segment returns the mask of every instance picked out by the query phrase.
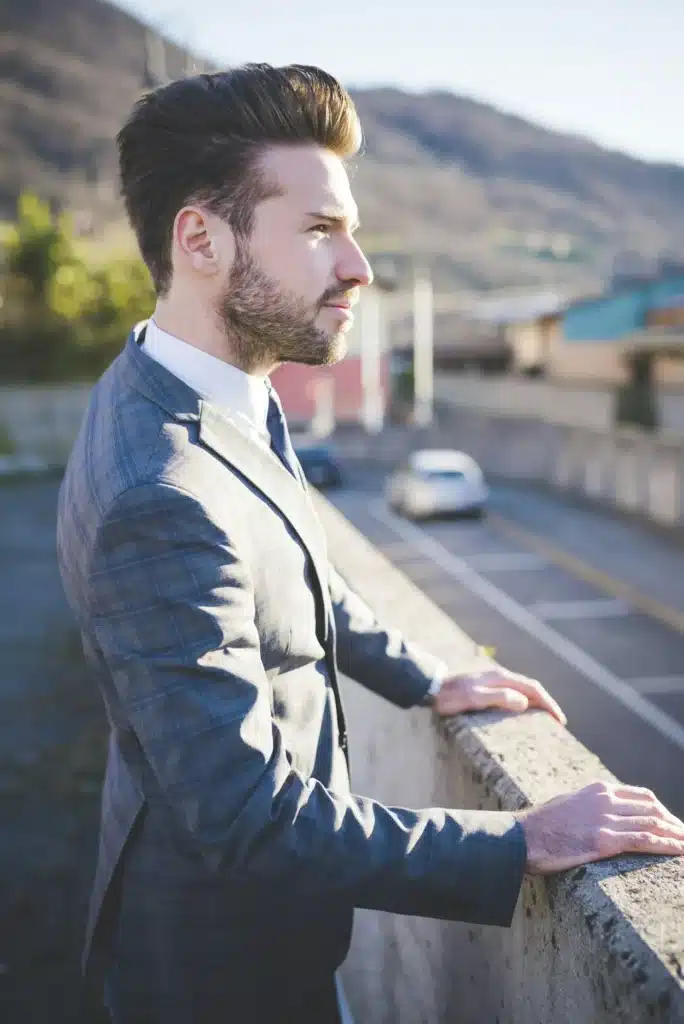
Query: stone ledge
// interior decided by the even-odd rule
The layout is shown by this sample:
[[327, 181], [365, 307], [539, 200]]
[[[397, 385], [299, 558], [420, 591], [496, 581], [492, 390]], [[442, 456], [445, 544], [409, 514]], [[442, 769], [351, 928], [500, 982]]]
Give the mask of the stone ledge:
[[[501, 1022], [566, 1021], [576, 1024], [605, 1020], [684, 1022], [684, 859], [626, 857], [587, 866], [548, 880], [527, 878], [511, 930], [460, 928], [454, 948], [454, 931], [442, 926], [450, 947], [467, 966], [478, 998], [470, 1016], [467, 999], [459, 988], [459, 1021], [476, 1020], [484, 999], [493, 1000], [492, 986], [499, 986], [496, 1005]], [[540, 711], [516, 717], [489, 712], [459, 717], [444, 725], [420, 711], [411, 713], [411, 744], [422, 728], [436, 735], [432, 789], [441, 803], [515, 810], [579, 787], [595, 779], [615, 780], [609, 771], [569, 733]], [[334, 507], [316, 494], [315, 501], [327, 536], [331, 560], [382, 620], [399, 628], [406, 636], [455, 665], [472, 649], [472, 640], [358, 532]], [[381, 750], [370, 774], [352, 748], [352, 763], [375, 785], [376, 762], [387, 760], [387, 770], [399, 781], [410, 772], [410, 757], [393, 758], [393, 749]], [[377, 700], [363, 711], [377, 717], [377, 729], [395, 710]], [[407, 932], [399, 918], [392, 926], [395, 946]], [[486, 975], [474, 986], [472, 979], [487, 961]], [[437, 1019], [453, 1020], [446, 1009]]]

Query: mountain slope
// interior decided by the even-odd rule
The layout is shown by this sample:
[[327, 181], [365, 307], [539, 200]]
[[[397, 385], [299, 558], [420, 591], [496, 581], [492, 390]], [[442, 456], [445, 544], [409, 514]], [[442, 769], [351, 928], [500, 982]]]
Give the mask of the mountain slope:
[[485, 266], [489, 274], [509, 276], [511, 262], [520, 274], [540, 275], [540, 279], [558, 277], [560, 264], [525, 258], [509, 239], [532, 233], [565, 235], [582, 262], [564, 265], [567, 276], [609, 272], [614, 256], [630, 254], [636, 269], [662, 256], [675, 258], [684, 252], [684, 167], [651, 165], [601, 148], [583, 139], [551, 132], [472, 100], [440, 92], [416, 96], [388, 89], [359, 92], [355, 97], [367, 137], [367, 165], [359, 171], [359, 184], [378, 221], [388, 222], [391, 199], [405, 230], [423, 235], [413, 243], [422, 247], [428, 238], [434, 248], [445, 249], [456, 259], [466, 256], [475, 270]]
[[[432, 263], [440, 287], [455, 285], [478, 289], [490, 286], [545, 284], [591, 287], [611, 271], [616, 256], [640, 271], [661, 257], [684, 257], [684, 167], [651, 165], [599, 147], [583, 139], [554, 133], [475, 101], [441, 92], [413, 96], [390, 88], [354, 92], [366, 135], [366, 151], [353, 175], [366, 237], [375, 248], [409, 248]], [[10, 216], [19, 190], [30, 186], [60, 204], [95, 212], [99, 220], [122, 216], [116, 192], [114, 134], [140, 91], [169, 75], [175, 78], [194, 66], [191, 56], [164, 42], [133, 18], [101, 0], [0, 0], [0, 213]]]

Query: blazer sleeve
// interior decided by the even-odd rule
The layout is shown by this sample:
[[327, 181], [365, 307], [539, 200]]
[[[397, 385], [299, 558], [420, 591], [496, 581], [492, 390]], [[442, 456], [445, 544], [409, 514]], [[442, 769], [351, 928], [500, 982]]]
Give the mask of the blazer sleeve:
[[337, 637], [337, 661], [341, 672], [398, 706], [406, 708], [425, 703], [429, 688], [437, 676], [443, 677], [447, 669], [445, 663], [407, 640], [396, 630], [384, 627], [377, 620], [373, 612], [360, 596], [352, 590], [337, 570], [331, 564], [329, 574], [329, 587], [334, 613]]
[[136, 486], [120, 496], [106, 513], [99, 529], [89, 575], [90, 625], [131, 726], [168, 804], [210, 868], [277, 882], [306, 899], [339, 898], [358, 906], [394, 912], [501, 925], [509, 924], [516, 904], [526, 857], [524, 834], [515, 816], [509, 813], [386, 807], [371, 799], [328, 791], [320, 782], [293, 769], [270, 711], [269, 685], [260, 656], [253, 589], [248, 568], [235, 544], [209, 516], [199, 499], [173, 485], [155, 482]]

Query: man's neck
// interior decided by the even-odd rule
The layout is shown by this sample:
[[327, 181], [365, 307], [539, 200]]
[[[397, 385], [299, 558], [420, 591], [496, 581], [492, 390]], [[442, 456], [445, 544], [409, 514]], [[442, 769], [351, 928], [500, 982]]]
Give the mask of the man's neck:
[[161, 330], [210, 355], [232, 365], [237, 365], [227, 339], [209, 315], [203, 309], [187, 305], [183, 309], [177, 304], [159, 299], [151, 318]]
[[232, 365], [251, 375], [262, 377], [268, 376], [279, 363], [270, 363], [266, 366], [243, 366], [236, 356], [235, 352], [225, 331], [217, 321], [217, 317], [202, 307], [190, 302], [183, 303], [166, 299], [158, 299], [152, 318], [161, 330], [214, 357]]

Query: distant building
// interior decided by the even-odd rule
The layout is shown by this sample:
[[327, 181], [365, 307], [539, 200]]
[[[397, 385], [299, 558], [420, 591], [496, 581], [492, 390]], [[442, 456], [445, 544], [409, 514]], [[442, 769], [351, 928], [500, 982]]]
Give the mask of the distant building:
[[624, 379], [627, 355], [636, 351], [651, 351], [656, 355], [655, 379], [664, 384], [684, 384], [684, 308], [684, 270], [677, 273], [666, 273], [648, 280], [634, 281], [597, 298], [574, 303], [563, 312], [559, 342], [549, 361], [549, 373], [554, 376], [617, 381]]
[[543, 292], [534, 294], [500, 297], [479, 302], [472, 310], [470, 316], [472, 322], [477, 325], [488, 324], [491, 329], [496, 328], [499, 337], [508, 351], [510, 368], [521, 373], [532, 375], [548, 373], [552, 354], [558, 345], [562, 313], [568, 307], [569, 297], [553, 292]]
[[662, 384], [684, 385], [684, 270], [671, 267], [655, 276], [630, 275], [617, 278], [609, 292], [601, 295], [574, 299], [550, 293], [494, 300], [479, 304], [472, 316], [498, 325], [511, 351], [511, 365], [517, 372], [563, 379], [616, 383], [626, 379], [629, 355], [637, 351], [649, 351], [655, 354], [655, 379]]

